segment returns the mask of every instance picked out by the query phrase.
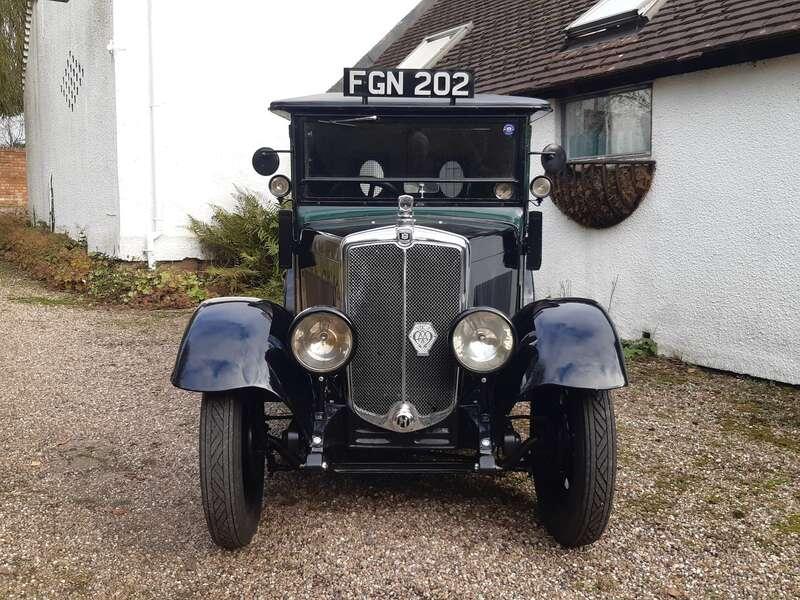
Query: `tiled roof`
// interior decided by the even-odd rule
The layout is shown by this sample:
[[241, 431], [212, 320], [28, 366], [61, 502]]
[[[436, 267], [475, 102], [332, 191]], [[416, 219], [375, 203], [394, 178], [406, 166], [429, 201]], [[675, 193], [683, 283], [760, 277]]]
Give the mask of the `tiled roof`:
[[623, 81], [649, 78], [656, 74], [671, 74], [800, 51], [800, 0], [667, 0], [653, 18], [640, 29], [618, 37], [566, 48], [564, 28], [593, 5], [597, 0], [437, 0], [431, 8], [419, 18], [375, 60], [375, 66], [395, 67], [428, 35], [472, 21], [474, 28], [440, 60], [436, 68], [471, 68], [475, 70], [478, 91], [512, 94], [560, 94], [612, 80]]

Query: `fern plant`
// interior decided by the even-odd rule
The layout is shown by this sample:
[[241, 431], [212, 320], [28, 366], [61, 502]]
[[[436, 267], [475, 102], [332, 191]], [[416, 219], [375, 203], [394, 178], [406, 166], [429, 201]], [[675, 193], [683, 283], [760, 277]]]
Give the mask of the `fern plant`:
[[231, 210], [213, 204], [210, 222], [204, 222], [189, 216], [189, 228], [198, 239], [204, 251], [213, 261], [207, 271], [213, 285], [223, 293], [241, 293], [245, 291], [267, 298], [281, 299], [283, 287], [283, 274], [278, 264], [279, 245], [278, 240], [278, 206], [264, 203], [255, 192], [237, 187], [233, 195], [234, 205]]

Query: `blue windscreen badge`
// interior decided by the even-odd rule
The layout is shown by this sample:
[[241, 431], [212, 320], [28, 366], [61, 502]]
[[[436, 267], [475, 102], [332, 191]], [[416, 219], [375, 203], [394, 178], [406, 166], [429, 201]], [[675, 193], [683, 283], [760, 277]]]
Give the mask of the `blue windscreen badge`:
[[509, 137], [514, 135], [516, 130], [516, 129], [514, 124], [508, 123], [503, 126], [503, 131], [504, 135], [509, 136]]

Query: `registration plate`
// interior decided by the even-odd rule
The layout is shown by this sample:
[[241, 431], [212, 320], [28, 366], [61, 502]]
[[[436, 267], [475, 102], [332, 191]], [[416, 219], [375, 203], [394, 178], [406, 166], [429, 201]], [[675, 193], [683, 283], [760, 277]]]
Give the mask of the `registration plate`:
[[369, 69], [347, 68], [344, 71], [343, 90], [344, 96], [377, 97], [461, 98], [470, 98], [474, 96], [474, 76], [470, 70], [428, 70], [406, 69]]

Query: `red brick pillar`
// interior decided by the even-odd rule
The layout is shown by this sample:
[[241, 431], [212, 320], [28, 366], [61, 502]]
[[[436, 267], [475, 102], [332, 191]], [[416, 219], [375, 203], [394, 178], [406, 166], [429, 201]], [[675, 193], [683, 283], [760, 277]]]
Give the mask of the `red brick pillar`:
[[0, 213], [7, 212], [27, 212], [27, 197], [26, 154], [25, 149], [0, 149]]

